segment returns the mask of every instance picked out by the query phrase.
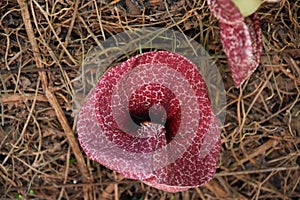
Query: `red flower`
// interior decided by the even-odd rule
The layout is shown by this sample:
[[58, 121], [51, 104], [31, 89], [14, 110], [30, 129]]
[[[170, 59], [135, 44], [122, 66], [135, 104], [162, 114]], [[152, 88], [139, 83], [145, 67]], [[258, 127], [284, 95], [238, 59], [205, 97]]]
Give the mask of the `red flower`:
[[165, 51], [145, 53], [135, 56], [108, 71], [102, 77], [87, 99], [80, 111], [77, 124], [78, 135], [80, 143], [89, 158], [98, 162], [105, 166], [122, 174], [127, 178], [137, 179], [156, 188], [171, 192], [181, 191], [204, 184], [212, 178], [215, 172], [219, 156], [220, 142], [220, 133], [218, 121], [212, 110], [205, 83], [194, 64], [184, 57], [175, 53]]
[[[262, 38], [259, 18], [256, 13], [253, 14], [244, 18], [241, 13], [238, 7], [230, 0], [207, 0], [209, 6], [212, 13], [219, 21], [220, 32], [221, 40], [232, 74], [235, 86], [238, 87], [255, 71], [259, 64], [262, 51]], [[266, 0], [269, 2], [278, 2], [278, 0]]]

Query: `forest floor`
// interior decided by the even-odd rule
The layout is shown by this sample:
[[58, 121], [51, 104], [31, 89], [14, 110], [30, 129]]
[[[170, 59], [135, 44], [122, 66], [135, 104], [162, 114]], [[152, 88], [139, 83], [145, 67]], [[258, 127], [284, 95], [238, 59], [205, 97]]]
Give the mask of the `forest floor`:
[[[258, 11], [263, 35], [263, 51], [260, 65], [251, 77], [238, 89], [234, 87], [230, 72], [220, 40], [217, 20], [211, 14], [206, 2], [202, 0], [185, 0], [169, 1], [151, 0], [143, 9], [126, 1], [101, 1], [91, 0], [41, 1], [33, 0], [24, 6], [21, 1], [1, 0], [0, 6], [0, 199], [134, 199], [138, 200], [157, 199], [300, 199], [300, 39], [300, 0], [283, 0], [279, 3], [264, 3]], [[164, 27], [180, 31], [200, 43], [210, 55], [221, 73], [226, 91], [226, 117], [221, 134], [222, 142], [219, 166], [213, 180], [203, 186], [177, 193], [167, 193], [148, 186], [139, 181], [126, 179], [96, 162], [89, 160], [78, 143], [76, 128], [76, 117], [72, 112], [72, 87], [84, 60], [91, 47], [99, 46], [101, 42], [113, 35], [128, 30], [138, 29], [143, 27]]]

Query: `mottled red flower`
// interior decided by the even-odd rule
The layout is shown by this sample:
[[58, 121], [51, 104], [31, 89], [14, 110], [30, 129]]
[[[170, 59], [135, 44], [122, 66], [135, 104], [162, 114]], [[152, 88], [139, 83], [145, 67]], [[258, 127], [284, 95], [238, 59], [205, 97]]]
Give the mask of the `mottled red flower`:
[[127, 178], [137, 179], [156, 188], [171, 192], [181, 191], [204, 184], [212, 178], [215, 172], [220, 150], [220, 131], [218, 121], [212, 110], [205, 83], [194, 64], [186, 58], [178, 54], [165, 51], [145, 53], [135, 56], [113, 68], [103, 75], [85, 102], [80, 111], [77, 124], [78, 135], [81, 146], [90, 159], [94, 160], [109, 168], [122, 174]]
[[[259, 18], [256, 13], [253, 14], [244, 18], [241, 13], [239, 9], [231, 0], [207, 0], [208, 4], [213, 15], [218, 19], [219, 23], [221, 40], [231, 71], [235, 86], [238, 87], [255, 71], [259, 64], [262, 51], [262, 38]], [[269, 2], [278, 2], [278, 0], [266, 0]]]

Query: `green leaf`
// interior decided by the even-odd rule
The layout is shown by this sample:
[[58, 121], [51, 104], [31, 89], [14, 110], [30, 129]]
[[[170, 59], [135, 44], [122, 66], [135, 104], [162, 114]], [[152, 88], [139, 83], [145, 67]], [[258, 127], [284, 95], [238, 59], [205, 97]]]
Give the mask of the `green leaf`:
[[75, 158], [74, 160], [73, 158], [69, 160], [69, 162], [70, 164], [74, 164], [75, 162]]
[[261, 0], [232, 0], [232, 1], [239, 9], [241, 13], [244, 17], [248, 16], [254, 13], [259, 8], [263, 1]]

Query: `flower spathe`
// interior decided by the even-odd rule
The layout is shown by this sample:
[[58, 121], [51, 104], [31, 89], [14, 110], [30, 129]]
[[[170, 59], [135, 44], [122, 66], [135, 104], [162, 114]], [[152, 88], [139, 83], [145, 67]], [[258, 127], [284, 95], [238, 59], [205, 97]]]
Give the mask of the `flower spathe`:
[[[255, 71], [259, 64], [262, 51], [262, 37], [259, 18], [256, 13], [251, 14], [255, 10], [252, 9], [250, 13], [249, 13], [239, 9], [247, 9], [247, 3], [248, 3], [256, 9], [258, 8], [257, 0], [253, 0], [236, 4], [230, 0], [207, 0], [208, 4], [213, 15], [218, 19], [220, 30], [220, 34], [221, 40], [231, 71], [233, 80], [236, 87], [240, 87], [243, 82]], [[267, 0], [267, 2], [278, 2], [278, 0]], [[243, 13], [250, 14], [249, 16], [245, 17], [241, 14]], [[243, 7], [238, 8], [237, 6], [242, 4]]]
[[209, 181], [214, 175], [219, 157], [220, 143], [220, 131], [218, 121], [212, 110], [205, 83], [194, 64], [186, 58], [178, 54], [166, 51], [145, 53], [135, 56], [113, 68], [103, 75], [85, 102], [80, 111], [77, 124], [78, 136], [81, 146], [90, 159], [94, 160], [111, 169], [122, 174], [127, 178], [140, 180], [149, 185], [168, 192], [176, 192], [202, 185]]

